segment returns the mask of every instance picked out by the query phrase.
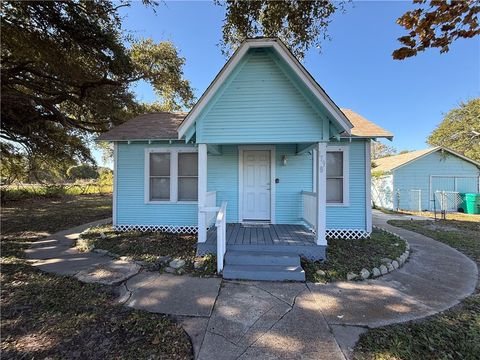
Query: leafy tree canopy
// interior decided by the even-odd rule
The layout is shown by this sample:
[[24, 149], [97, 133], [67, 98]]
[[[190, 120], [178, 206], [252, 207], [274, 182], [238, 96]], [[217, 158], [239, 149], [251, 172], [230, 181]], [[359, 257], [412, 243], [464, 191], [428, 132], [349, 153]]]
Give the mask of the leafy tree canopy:
[[344, 1], [323, 0], [311, 1], [292, 0], [280, 1], [258, 0], [260, 1], [215, 0], [216, 4], [226, 6], [226, 17], [224, 21], [222, 43], [224, 54], [237, 47], [244, 39], [261, 36], [270, 37], [279, 37], [291, 50], [297, 56], [301, 58], [307, 50], [313, 46], [321, 48], [321, 39], [328, 38], [327, 29], [333, 13], [337, 10], [337, 6], [343, 6]]
[[92, 179], [96, 179], [99, 177], [99, 173], [97, 170], [97, 168], [88, 164], [81, 164], [79, 165], [73, 166], [69, 168], [68, 169], [66, 173], [66, 174], [70, 180], [79, 180]]
[[393, 54], [394, 59], [404, 59], [408, 57], [414, 56], [428, 48], [439, 48], [441, 53], [448, 52], [450, 44], [455, 40], [461, 38], [471, 38], [480, 34], [480, 28], [478, 18], [478, 14], [480, 11], [480, 4], [479, 0], [465, 0], [461, 1], [441, 0], [434, 0], [430, 1], [429, 6], [425, 6], [428, 0], [412, 0], [416, 4], [420, 6], [416, 9], [407, 12], [398, 19], [396, 22], [407, 30], [408, 34], [398, 39], [404, 46], [394, 51]]
[[435, 146], [444, 146], [462, 154], [480, 163], [480, 98], [476, 98], [466, 102], [462, 102], [458, 108], [452, 110], [445, 115], [443, 120], [431, 134], [427, 140], [428, 144]]
[[372, 141], [371, 146], [371, 158], [372, 160], [376, 160], [384, 157], [391, 156], [396, 154], [396, 149], [393, 147], [380, 142], [374, 141]]
[[[226, 9], [226, 16], [223, 26], [222, 44], [225, 53], [231, 49], [235, 49], [245, 38], [261, 36], [271, 37], [275, 36], [281, 38], [285, 43], [297, 56], [302, 57], [307, 50], [313, 46], [320, 48], [322, 40], [329, 38], [327, 29], [333, 15], [338, 8], [343, 9], [346, 1], [335, 1], [331, 0], [309, 1], [294, 0], [278, 1], [261, 0], [257, 1], [215, 0], [217, 4], [224, 5]], [[447, 52], [451, 43], [460, 38], [472, 38], [480, 33], [478, 14], [480, 10], [479, 0], [429, 0], [412, 0], [417, 8], [407, 12], [398, 18], [397, 23], [408, 31], [406, 35], [399, 38], [402, 47], [394, 51], [392, 55], [394, 59], [403, 59], [414, 56], [428, 48], [440, 48], [440, 52]]]
[[66, 180], [66, 172], [69, 167], [76, 164], [75, 159], [67, 159], [60, 162], [53, 157], [40, 154], [35, 154], [28, 156], [18, 148], [9, 143], [3, 143], [1, 149], [0, 176], [0, 180], [1, 184], [10, 184], [15, 182], [32, 183], [60, 182]]
[[[68, 162], [72, 160], [93, 162], [88, 145], [93, 134], [102, 132], [144, 110], [145, 106], [136, 102], [131, 87], [135, 82], [142, 80], [149, 82], [162, 100], [162, 105], [173, 110], [191, 106], [193, 94], [188, 81], [184, 79], [182, 70], [185, 62], [171, 42], [156, 43], [149, 39], [136, 41], [122, 30], [118, 8], [131, 5], [129, 1], [112, 2], [103, 0], [85, 1], [72, 0], [59, 2], [42, 2], [24, 1], [1, 2], [1, 54], [2, 60], [1, 85], [2, 155], [13, 156], [12, 148], [20, 149], [27, 155]], [[156, 6], [154, 2], [145, 0], [146, 6]]]

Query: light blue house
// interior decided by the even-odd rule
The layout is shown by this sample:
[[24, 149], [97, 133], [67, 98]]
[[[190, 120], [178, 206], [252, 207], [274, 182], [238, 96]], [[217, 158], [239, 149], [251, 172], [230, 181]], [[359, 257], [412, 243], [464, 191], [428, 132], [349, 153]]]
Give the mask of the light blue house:
[[256, 279], [302, 279], [304, 275], [299, 262], [299, 255], [317, 259], [324, 258], [328, 237], [355, 239], [368, 237], [372, 231], [370, 189], [370, 139], [380, 137], [392, 138], [391, 134], [350, 110], [341, 110], [278, 39], [252, 39], [244, 42], [226, 64], [189, 113], [156, 113], [139, 116], [102, 135], [99, 140], [114, 141], [115, 165], [113, 223], [118, 230], [132, 229], [198, 233], [198, 254], [217, 253], [219, 271], [224, 277]]
[[374, 161], [372, 188], [372, 199], [375, 205], [388, 209], [418, 211], [432, 211], [436, 210], [457, 211], [461, 202], [460, 193], [480, 193], [480, 164], [450, 149], [443, 147], [435, 147], [382, 158]]

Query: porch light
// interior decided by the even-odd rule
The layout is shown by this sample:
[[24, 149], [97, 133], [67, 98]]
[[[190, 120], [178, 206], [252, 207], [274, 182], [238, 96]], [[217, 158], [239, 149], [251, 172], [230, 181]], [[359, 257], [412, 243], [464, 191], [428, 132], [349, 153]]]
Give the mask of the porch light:
[[286, 166], [287, 164], [287, 157], [286, 155], [282, 155], [282, 162], [283, 166]]

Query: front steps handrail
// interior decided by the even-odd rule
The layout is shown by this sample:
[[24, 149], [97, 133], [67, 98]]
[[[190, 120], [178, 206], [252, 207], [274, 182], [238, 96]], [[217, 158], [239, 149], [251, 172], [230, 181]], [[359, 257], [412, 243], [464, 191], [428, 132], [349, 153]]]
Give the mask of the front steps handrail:
[[221, 205], [216, 217], [215, 225], [217, 229], [217, 273], [221, 273], [223, 271], [224, 263], [224, 259], [226, 251], [226, 213], [227, 203], [225, 200]]

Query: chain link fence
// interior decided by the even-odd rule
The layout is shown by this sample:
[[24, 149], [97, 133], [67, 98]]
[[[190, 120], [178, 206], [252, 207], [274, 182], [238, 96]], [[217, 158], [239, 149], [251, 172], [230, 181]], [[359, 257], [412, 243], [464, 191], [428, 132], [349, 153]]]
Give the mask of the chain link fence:
[[434, 204], [434, 211], [447, 212], [456, 212], [459, 208], [462, 201], [459, 192], [451, 191], [436, 191], [433, 198]]
[[431, 195], [426, 192], [419, 189], [396, 189], [394, 195], [395, 210], [403, 210], [419, 212], [425, 211], [444, 212], [457, 212], [462, 202], [462, 200], [459, 192], [455, 191], [436, 191]]
[[422, 190], [418, 189], [397, 189], [395, 192], [395, 200], [396, 210], [401, 210], [416, 211], [421, 212], [427, 208], [427, 204], [423, 201], [422, 196]]

